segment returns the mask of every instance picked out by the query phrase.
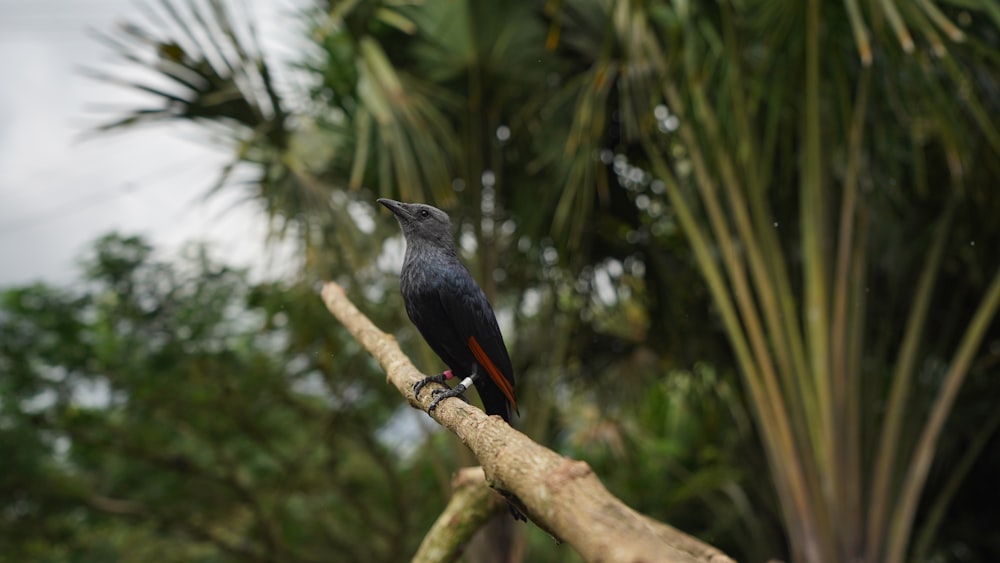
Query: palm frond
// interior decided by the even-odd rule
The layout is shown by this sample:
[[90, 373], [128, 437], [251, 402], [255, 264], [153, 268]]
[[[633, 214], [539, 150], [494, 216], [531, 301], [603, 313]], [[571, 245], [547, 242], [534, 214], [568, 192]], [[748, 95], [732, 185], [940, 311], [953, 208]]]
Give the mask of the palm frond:
[[[168, 0], [161, 0], [158, 4], [146, 6], [146, 23], [126, 23], [100, 37], [127, 66], [128, 70], [89, 70], [90, 75], [100, 80], [116, 83], [150, 95], [158, 107], [136, 109], [126, 118], [119, 118], [100, 127], [105, 131], [149, 122], [155, 116], [155, 120], [206, 120], [229, 124], [236, 139], [247, 131], [267, 130], [270, 141], [281, 147], [287, 143], [286, 114], [265, 60], [249, 31], [250, 39], [235, 31], [234, 22], [236, 16], [222, 0], [191, 0], [184, 8]], [[130, 76], [140, 71], [148, 76], [140, 81], [122, 76], [127, 72]]]

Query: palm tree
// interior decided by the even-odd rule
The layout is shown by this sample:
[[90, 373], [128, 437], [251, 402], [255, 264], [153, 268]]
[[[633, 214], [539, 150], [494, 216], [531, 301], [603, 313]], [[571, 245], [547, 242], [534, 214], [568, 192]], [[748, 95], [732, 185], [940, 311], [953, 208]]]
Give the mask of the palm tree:
[[[138, 45], [158, 58], [132, 60], [155, 69], [185, 91], [151, 90], [163, 102], [111, 125], [117, 127], [160, 116], [209, 122], [233, 131], [235, 164], [257, 165], [256, 198], [301, 240], [314, 271], [324, 275], [362, 267], [372, 245], [349, 228], [351, 216], [329, 198], [373, 200], [376, 195], [421, 200], [457, 210], [474, 242], [479, 277], [508, 310], [521, 311], [528, 295], [541, 293], [543, 310], [564, 312], [542, 349], [522, 369], [579, 374], [564, 365], [592, 365], [616, 341], [627, 351], [609, 353], [617, 363], [642, 346], [677, 355], [687, 340], [707, 343], [724, 334], [729, 348], [699, 347], [716, 364], [736, 367], [753, 417], [794, 561], [897, 561], [927, 557], [951, 498], [1000, 422], [988, 411], [960, 428], [972, 445], [956, 458], [956, 471], [927, 488], [929, 472], [957, 399], [974, 411], [978, 398], [958, 395], [967, 379], [990, 366], [981, 342], [998, 336], [991, 324], [1000, 301], [1000, 275], [994, 255], [1000, 199], [992, 188], [998, 177], [997, 12], [991, 3], [877, 0], [686, 3], [568, 0], [541, 5], [495, 2], [318, 2], [306, 14], [315, 48], [302, 64], [312, 78], [305, 107], [293, 113], [271, 83], [267, 64], [233, 28], [223, 2], [211, 0], [187, 17], [165, 0], [162, 5], [177, 27], [205, 30], [166, 38], [140, 26], [126, 28], [118, 50], [128, 58]], [[641, 287], [614, 298], [619, 314], [630, 302], [643, 304], [638, 322], [606, 311], [594, 322], [595, 279], [630, 259]], [[678, 296], [713, 313], [675, 330]], [[708, 291], [683, 293], [696, 267]], [[632, 332], [638, 335], [609, 338], [608, 322]], [[581, 344], [580, 336], [602, 338], [607, 347]], [[537, 436], [551, 432], [551, 419], [543, 414]], [[502, 293], [492, 284], [498, 272], [509, 277]], [[517, 334], [538, 335], [527, 318]]]
[[[935, 281], [951, 244], [997, 235], [988, 218], [969, 209], [979, 204], [996, 212], [995, 167], [976, 167], [977, 157], [998, 152], [995, 87], [997, 44], [987, 18], [992, 12], [943, 11], [930, 2], [901, 5], [892, 1], [838, 6], [813, 1], [682, 6], [621, 2], [605, 6], [605, 32], [577, 99], [581, 101], [574, 124], [586, 143], [600, 143], [611, 121], [594, 127], [592, 117], [606, 115], [614, 93], [624, 156], [620, 184], [642, 194], [665, 192], [673, 216], [689, 239], [731, 343], [755, 415], [782, 510], [794, 561], [902, 561], [908, 554], [916, 511], [943, 427], [1000, 302], [1000, 272], [985, 254], [968, 257], [986, 276], [973, 284], [979, 300], [952, 333], [939, 334], [932, 348], [922, 334], [934, 318]], [[868, 298], [871, 284], [886, 283], [909, 304], [908, 318]], [[920, 235], [918, 247], [900, 248], [893, 239], [915, 224], [932, 228]], [[887, 249], [907, 276], [889, 270], [876, 254]], [[929, 371], [941, 387], [921, 390], [913, 379]], [[981, 447], [1000, 421], [991, 416], [975, 440]], [[952, 223], [959, 208], [980, 220], [955, 229]], [[581, 184], [570, 184], [563, 201], [587, 198]], [[922, 392], [917, 409], [906, 398]], [[592, 167], [583, 154], [573, 166]], [[884, 342], [890, 329], [902, 338]], [[915, 217], [899, 217], [899, 206]]]

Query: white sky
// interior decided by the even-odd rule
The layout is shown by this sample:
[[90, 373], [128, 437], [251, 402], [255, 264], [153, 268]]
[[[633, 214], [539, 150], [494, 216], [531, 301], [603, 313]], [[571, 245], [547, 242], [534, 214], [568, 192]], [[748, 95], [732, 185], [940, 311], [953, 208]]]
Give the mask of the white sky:
[[[251, 267], [259, 276], [283, 270], [289, 261], [264, 248], [265, 220], [252, 203], [239, 203], [242, 195], [233, 187], [205, 201], [204, 197], [229, 154], [221, 147], [212, 148], [198, 128], [160, 125], [83, 139], [83, 133], [114, 114], [94, 112], [95, 106], [134, 107], [136, 98], [123, 88], [106, 85], [81, 75], [80, 67], [100, 68], [113, 60], [110, 50], [92, 37], [89, 30], [107, 30], [120, 21], [145, 21], [134, 0], [0, 0], [0, 249], [0, 287], [42, 280], [61, 284], [71, 282], [78, 272], [74, 262], [94, 239], [113, 230], [146, 236], [169, 256], [188, 241], [212, 241], [214, 254], [230, 264]], [[261, 0], [251, 2], [266, 56], [272, 61], [291, 58], [296, 26], [295, 11], [306, 0]]]

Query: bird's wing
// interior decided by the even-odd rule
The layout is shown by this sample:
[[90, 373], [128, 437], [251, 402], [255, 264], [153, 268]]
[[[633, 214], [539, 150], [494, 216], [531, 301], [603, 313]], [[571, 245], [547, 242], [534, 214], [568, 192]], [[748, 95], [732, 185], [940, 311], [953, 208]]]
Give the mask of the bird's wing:
[[448, 281], [440, 286], [439, 298], [449, 318], [465, 344], [478, 362], [486, 371], [490, 379], [502, 393], [514, 410], [518, 412], [514, 389], [514, 377], [512, 365], [493, 311], [484, 294], [463, 265], [461, 270], [444, 277]]

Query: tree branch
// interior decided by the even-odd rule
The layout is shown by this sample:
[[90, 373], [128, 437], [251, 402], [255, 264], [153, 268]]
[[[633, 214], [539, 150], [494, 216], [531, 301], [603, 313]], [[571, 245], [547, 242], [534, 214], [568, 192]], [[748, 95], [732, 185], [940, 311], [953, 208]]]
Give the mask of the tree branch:
[[[640, 514], [609, 493], [586, 463], [564, 457], [536, 443], [495, 416], [489, 417], [482, 411], [460, 400], [445, 400], [440, 403], [431, 416], [444, 427], [456, 434], [478, 459], [490, 486], [517, 498], [529, 518], [556, 537], [569, 544], [587, 561], [651, 562], [656, 561], [692, 563], [697, 562], [727, 563], [733, 560], [717, 549], [671, 527]], [[352, 304], [339, 285], [329, 281], [323, 288], [322, 297], [328, 309], [387, 372], [387, 382], [395, 386], [411, 405], [426, 412], [432, 393], [422, 393], [419, 399], [413, 395], [413, 387], [423, 376], [402, 352], [393, 336], [382, 332]]]
[[472, 536], [493, 516], [499, 512], [506, 512], [507, 508], [502, 496], [488, 486], [482, 467], [467, 467], [461, 469], [452, 481], [453, 495], [448, 504], [425, 537], [411, 563], [449, 563], [458, 559]]

